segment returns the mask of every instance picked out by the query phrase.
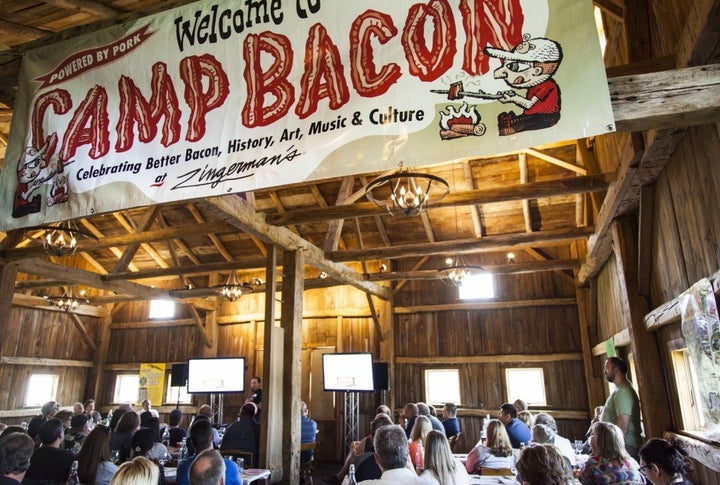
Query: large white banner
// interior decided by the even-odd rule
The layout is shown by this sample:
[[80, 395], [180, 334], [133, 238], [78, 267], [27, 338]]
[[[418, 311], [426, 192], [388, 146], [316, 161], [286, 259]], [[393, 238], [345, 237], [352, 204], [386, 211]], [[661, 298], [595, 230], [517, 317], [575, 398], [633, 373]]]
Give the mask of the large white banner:
[[313, 179], [390, 169], [402, 161], [410, 167], [509, 151], [550, 142], [607, 133], [615, 129], [591, 0], [431, 0], [423, 4], [397, 0], [207, 0], [29, 52], [23, 61], [10, 139], [2, 172], [1, 229], [22, 227], [148, 204], [245, 191]]

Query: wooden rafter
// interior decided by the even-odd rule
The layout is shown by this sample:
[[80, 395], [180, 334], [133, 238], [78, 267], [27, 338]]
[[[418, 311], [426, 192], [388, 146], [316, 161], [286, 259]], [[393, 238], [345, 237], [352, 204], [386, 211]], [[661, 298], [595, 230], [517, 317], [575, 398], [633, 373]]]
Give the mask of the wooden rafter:
[[206, 200], [205, 204], [208, 210], [214, 212], [229, 223], [242, 230], [258, 237], [287, 251], [296, 251], [302, 249], [307, 262], [336, 279], [342, 281], [363, 291], [370, 293], [387, 300], [391, 297], [389, 289], [364, 280], [360, 275], [346, 266], [327, 259], [320, 249], [285, 228], [268, 225], [264, 217], [256, 212], [245, 201], [235, 196], [225, 196]]
[[122, 11], [108, 6], [92, 0], [46, 0], [44, 2], [66, 10], [79, 11], [103, 19], [112, 19], [123, 13]]
[[[609, 182], [615, 179], [614, 174], [601, 174], [591, 176], [567, 178], [479, 190], [471, 190], [457, 191], [448, 195], [429, 209], [492, 203], [571, 194], [589, 192], [597, 190], [606, 190]], [[374, 215], [386, 215], [388, 210], [378, 207], [370, 202], [359, 202], [350, 206], [335, 206], [324, 208], [299, 209], [283, 214], [267, 215], [267, 222], [274, 225], [283, 225], [325, 221], [340, 218], [360, 217]]]
[[370, 248], [363, 250], [355, 250], [340, 251], [328, 254], [331, 260], [340, 262], [376, 259], [390, 259], [439, 255], [458, 253], [463, 254], [511, 250], [534, 246], [542, 246], [564, 244], [580, 239], [584, 239], [594, 232], [592, 227], [585, 227], [533, 232], [535, 233], [529, 234], [523, 233], [517, 234], [488, 236], [480, 240], [470, 240], [442, 241], [434, 243], [427, 243], [398, 245], [388, 248]]

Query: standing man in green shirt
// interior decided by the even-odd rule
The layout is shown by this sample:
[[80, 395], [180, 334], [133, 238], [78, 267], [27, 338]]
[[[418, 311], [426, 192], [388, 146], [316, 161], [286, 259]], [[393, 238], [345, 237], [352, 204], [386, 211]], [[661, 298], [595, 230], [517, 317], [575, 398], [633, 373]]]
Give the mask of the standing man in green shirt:
[[634, 458], [638, 460], [638, 451], [642, 444], [641, 431], [640, 403], [638, 396], [627, 377], [628, 368], [624, 360], [617, 357], [610, 357], [605, 361], [604, 374], [607, 381], [617, 386], [606, 401], [600, 420], [606, 422], [612, 423], [620, 427], [624, 434], [626, 451]]

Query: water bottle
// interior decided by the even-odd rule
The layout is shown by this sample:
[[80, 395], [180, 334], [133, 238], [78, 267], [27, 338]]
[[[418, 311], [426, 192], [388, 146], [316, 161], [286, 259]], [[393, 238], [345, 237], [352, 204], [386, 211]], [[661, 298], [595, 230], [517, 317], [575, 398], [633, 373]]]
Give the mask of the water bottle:
[[239, 456], [236, 460], [237, 465], [239, 473], [242, 475], [244, 468], [244, 458], [240, 457]]
[[357, 482], [355, 476], [355, 465], [351, 464], [348, 471], [348, 480], [347, 485], [357, 485]]
[[165, 426], [164, 431], [162, 437], [162, 443], [166, 448], [169, 446], [170, 442], [170, 437], [169, 426]]
[[422, 441], [419, 441], [418, 445], [416, 449], [414, 460], [416, 469], [420, 471], [424, 470], [424, 456], [425, 450]]
[[113, 413], [112, 408], [108, 413], [104, 421], [104, 425], [108, 428], [112, 419]]
[[65, 483], [67, 485], [79, 485], [80, 481], [78, 475], [78, 461], [76, 460], [72, 462], [72, 463], [69, 475]]
[[187, 438], [185, 436], [182, 440], [181, 447], [179, 453], [178, 461], [180, 461], [185, 460], [188, 456]]

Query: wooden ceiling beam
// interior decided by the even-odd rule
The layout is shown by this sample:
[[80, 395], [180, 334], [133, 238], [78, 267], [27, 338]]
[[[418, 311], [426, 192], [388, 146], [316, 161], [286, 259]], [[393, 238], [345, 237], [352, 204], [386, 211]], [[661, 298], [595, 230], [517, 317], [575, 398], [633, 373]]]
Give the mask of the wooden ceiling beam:
[[569, 228], [535, 232], [530, 234], [524, 233], [487, 236], [480, 240], [474, 240], [441, 241], [434, 243], [427, 243], [399, 245], [388, 248], [370, 248], [363, 250], [358, 249], [328, 253], [328, 257], [333, 261], [342, 262], [364, 260], [373, 260], [443, 255], [455, 253], [463, 254], [521, 249], [528, 247], [567, 244], [579, 239], [584, 239], [593, 234], [593, 226], [578, 228]]
[[364, 280], [361, 275], [344, 265], [335, 262], [326, 258], [322, 250], [283, 227], [270, 226], [265, 220], [264, 215], [258, 213], [243, 200], [236, 196], [225, 196], [205, 200], [207, 210], [212, 211], [229, 223], [242, 230], [258, 237], [287, 251], [293, 251], [302, 250], [307, 263], [318, 268], [337, 280], [344, 282], [362, 291], [368, 292], [386, 300], [392, 298], [389, 289]]
[[[213, 244], [218, 251], [223, 257], [227, 261], [232, 261], [233, 257], [232, 256], [219, 238], [215, 233], [208, 233], [207, 236]], [[188, 203], [186, 207], [190, 211], [194, 218], [196, 222], [204, 224], [205, 220], [193, 203]]]
[[23, 273], [32, 274], [45, 278], [66, 281], [71, 284], [76, 285], [82, 285], [97, 289], [136, 296], [151, 296], [155, 298], [168, 298], [168, 292], [165, 290], [154, 288], [127, 281], [105, 281], [102, 276], [95, 273], [79, 269], [56, 264], [46, 260], [36, 259], [30, 260], [22, 260], [17, 262], [18, 271]]
[[[106, 236], [93, 224], [86, 218], [80, 219], [80, 224], [92, 234], [99, 240]], [[115, 247], [110, 247], [109, 250], [118, 260], [122, 258], [123, 252], [119, 248]], [[138, 269], [131, 261], [126, 268], [131, 271], [138, 271]]]
[[[615, 179], [615, 174], [601, 174], [581, 177], [575, 177], [493, 188], [489, 189], [457, 191], [449, 194], [443, 199], [429, 209], [511, 201], [597, 191], [607, 189], [609, 182]], [[387, 210], [379, 207], [370, 202], [359, 202], [350, 206], [335, 206], [324, 208], [298, 209], [284, 214], [266, 215], [268, 223], [274, 225], [283, 225], [325, 221], [340, 218], [348, 218], [387, 214]]]
[[[97, 241], [81, 241], [78, 246], [78, 251], [95, 250], [109, 248], [115, 246], [122, 246], [134, 243], [163, 241], [182, 237], [189, 234], [212, 232], [237, 232], [236, 228], [222, 221], [217, 221], [201, 224], [191, 224], [183, 226], [135, 233], [118, 236], [109, 236]], [[43, 247], [39, 246], [0, 251], [0, 261], [4, 262], [21, 259], [47, 256]]]
[[622, 23], [624, 20], [624, 10], [622, 5], [618, 5], [611, 0], [593, 0], [593, 4], [601, 9], [604, 13], [612, 18], [617, 21]]
[[126, 12], [120, 10], [91, 0], [45, 0], [45, 3], [67, 10], [78, 11], [103, 19], [112, 19]]
[[[330, 221], [323, 248], [327, 251], [337, 250], [340, 243], [344, 219], [338, 219]], [[343, 178], [337, 196], [335, 205], [345, 205], [352, 191], [354, 183], [354, 176], [348, 176]], [[326, 208], [328, 205], [320, 193], [316, 185], [312, 185], [311, 189], [321, 207]]]
[[[481, 265], [482, 271], [494, 274], [520, 274], [577, 269], [581, 264], [578, 259], [565, 259], [561, 260], [550, 260], [533, 262], [513, 263], [498, 265]], [[428, 270], [417, 270], [367, 274], [366, 277], [369, 281], [391, 281], [414, 280], [433, 280], [440, 279], [437, 269], [432, 269]]]
[[[18, 24], [2, 19], [0, 19], [0, 37], [5, 35], [24, 39], [28, 42], [50, 35], [53, 32], [46, 30]], [[14, 82], [18, 82], [16, 78]]]
[[[471, 215], [473, 223], [474, 234], [476, 238], [482, 238], [483, 233], [480, 215], [481, 206], [472, 204], [470, 207]], [[472, 168], [469, 160], [464, 160], [462, 163], [464, 181], [469, 190], [475, 190], [476, 188], [472, 172]]]
[[535, 157], [552, 164], [557, 166], [571, 171], [579, 175], [585, 176], [588, 172], [586, 168], [578, 165], [574, 163], [559, 159], [546, 154], [540, 151], [530, 148], [522, 150], [522, 153]]

